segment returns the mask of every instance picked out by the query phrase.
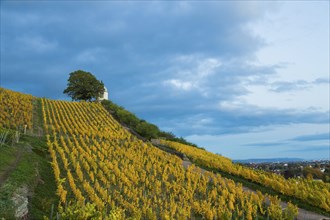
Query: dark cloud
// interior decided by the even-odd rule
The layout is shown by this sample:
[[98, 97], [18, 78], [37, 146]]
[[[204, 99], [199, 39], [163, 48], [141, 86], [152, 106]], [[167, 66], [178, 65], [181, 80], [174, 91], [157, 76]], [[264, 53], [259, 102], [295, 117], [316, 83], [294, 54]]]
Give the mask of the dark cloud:
[[153, 115], [153, 122], [162, 125], [166, 128], [171, 128], [173, 132], [178, 133], [185, 136], [197, 134], [200, 135], [206, 134], [215, 135], [219, 134], [242, 133], [257, 131], [260, 127], [268, 126], [273, 127], [280, 125], [289, 125], [297, 123], [320, 124], [327, 124], [329, 121], [329, 113], [315, 112], [301, 112], [290, 109], [285, 110], [267, 109], [263, 109], [251, 106], [245, 108], [228, 110], [224, 109], [216, 109], [212, 110], [195, 108], [193, 104], [189, 111], [184, 106], [176, 104], [177, 108], [168, 108], [169, 111], [158, 111], [147, 110], [142, 115], [147, 117], [148, 113]]
[[[49, 75], [55, 74], [58, 79], [56, 84], [63, 85], [65, 80], [65, 74], [76, 69], [86, 69], [104, 80], [114, 92], [124, 89], [115, 86], [125, 86], [128, 78], [134, 83], [155, 79], [155, 73], [172, 65], [169, 61], [173, 56], [198, 53], [207, 56], [219, 56], [226, 60], [235, 57], [248, 57], [263, 44], [262, 40], [252, 36], [241, 28], [243, 24], [255, 18], [255, 14], [242, 13], [239, 4], [218, 3], [180, 2], [159, 2], [145, 3], [123, 2], [54, 2], [3, 2], [1, 9], [1, 20], [2, 36], [1, 40], [2, 86], [12, 83], [18, 84], [23, 71], [26, 78], [39, 78], [37, 86], [46, 82]], [[57, 89], [57, 93], [52, 94], [46, 91], [42, 93], [54, 98], [60, 97], [61, 91]], [[21, 82], [19, 87], [24, 88], [25, 84]], [[59, 72], [51, 71], [55, 69]]]
[[[111, 99], [141, 117], [159, 125], [163, 129], [174, 132], [179, 135], [236, 133], [249, 131], [261, 126], [297, 123], [327, 123], [330, 114], [322, 112], [298, 112], [294, 110], [261, 109], [255, 106], [247, 106], [231, 109], [225, 108], [220, 104], [250, 92], [246, 88], [246, 84], [265, 82], [268, 76], [274, 75], [283, 64], [264, 66], [250, 64], [255, 60], [257, 51], [265, 45], [265, 40], [250, 33], [244, 26], [249, 23], [261, 19], [267, 11], [272, 9], [272, 5], [264, 6], [260, 3], [250, 2], [172, 2], [88, 1], [49, 1], [45, 2], [35, 1], [6, 1], [1, 3], [1, 86], [43, 97], [58, 99], [66, 98], [62, 93], [65, 88], [69, 72], [82, 69], [93, 73], [107, 85]], [[280, 82], [273, 85], [275, 90], [282, 91], [293, 88], [290, 83]], [[295, 84], [300, 88], [306, 86], [303, 81]], [[314, 83], [325, 83], [324, 79], [317, 79]]]

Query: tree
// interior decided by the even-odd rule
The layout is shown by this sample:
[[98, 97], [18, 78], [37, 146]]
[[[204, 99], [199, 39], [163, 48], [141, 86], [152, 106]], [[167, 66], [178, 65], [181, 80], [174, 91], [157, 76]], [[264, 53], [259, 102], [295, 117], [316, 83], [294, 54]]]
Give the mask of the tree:
[[310, 179], [316, 178], [318, 179], [322, 179], [323, 177], [323, 173], [318, 169], [310, 167], [305, 167], [303, 171], [303, 174], [305, 178]]
[[76, 70], [78, 71], [71, 72], [68, 81], [67, 88], [62, 93], [66, 94], [72, 98], [72, 100], [79, 100], [92, 101], [90, 100], [95, 99], [97, 100], [104, 92], [104, 85], [102, 81], [97, 80], [95, 76], [89, 72], [87, 72], [80, 70]]

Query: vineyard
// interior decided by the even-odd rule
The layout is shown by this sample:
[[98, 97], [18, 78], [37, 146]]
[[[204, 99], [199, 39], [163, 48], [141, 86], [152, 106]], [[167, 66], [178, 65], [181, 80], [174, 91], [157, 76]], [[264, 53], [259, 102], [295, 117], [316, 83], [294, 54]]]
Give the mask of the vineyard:
[[[9, 131], [22, 132], [24, 127], [30, 129], [35, 122], [32, 112], [35, 112], [33, 102], [40, 104], [40, 121], [43, 125], [45, 137], [40, 139], [47, 148], [53, 172], [55, 179], [57, 197], [59, 204], [52, 216], [59, 211], [64, 219], [67, 213], [73, 212], [70, 207], [83, 207], [88, 212], [95, 208], [99, 214], [96, 219], [253, 219], [291, 219], [297, 215], [298, 210], [296, 206], [288, 202], [287, 207], [283, 210], [278, 197], [260, 193], [243, 190], [242, 185], [218, 174], [202, 170], [194, 165], [184, 168], [182, 160], [153, 146], [151, 143], [142, 141], [120, 125], [105, 109], [99, 102], [79, 102], [57, 101], [46, 99], [37, 99], [32, 96], [0, 88], [1, 112], [0, 128]], [[330, 184], [306, 179], [286, 179], [279, 175], [261, 171], [257, 171], [234, 163], [229, 159], [197, 148], [171, 141], [160, 140], [160, 143], [186, 155], [197, 165], [241, 177], [247, 180], [272, 189], [278, 194], [288, 196], [320, 208], [326, 212], [330, 212]]]
[[32, 102], [33, 96], [24, 94], [1, 88], [0, 89], [0, 113], [1, 111], [0, 118], [0, 127], [4, 128], [19, 129], [23, 129], [25, 125], [28, 129], [32, 127], [32, 107], [33, 109]]
[[268, 172], [259, 171], [253, 170], [237, 164], [232, 163], [230, 159], [202, 150], [178, 143], [169, 141], [161, 140], [161, 144], [165, 145], [185, 154], [195, 162], [205, 167], [218, 169], [224, 172], [239, 176], [249, 180], [271, 188], [279, 193], [297, 198], [311, 205], [320, 207], [328, 212], [330, 211], [330, 184], [322, 182], [305, 179], [298, 179], [296, 178], [286, 179], [282, 176]]
[[122, 218], [132, 217], [136, 219], [184, 219], [196, 217], [201, 217], [207, 219], [254, 219], [258, 216], [269, 216], [275, 219], [296, 215], [296, 207], [290, 204], [283, 214], [279, 204], [280, 200], [275, 197], [270, 197], [270, 203], [266, 204], [264, 195], [244, 192], [241, 186], [232, 181], [206, 171], [202, 176], [197, 167], [192, 166], [185, 170], [182, 165], [182, 160], [139, 140], [121, 127], [101, 105], [97, 103], [56, 101], [42, 99], [42, 108], [45, 126], [48, 134], [47, 139], [57, 186], [57, 191], [62, 207], [70, 201], [82, 204], [87, 202], [92, 203], [103, 213], [103, 218], [107, 217], [112, 210], [117, 210]]

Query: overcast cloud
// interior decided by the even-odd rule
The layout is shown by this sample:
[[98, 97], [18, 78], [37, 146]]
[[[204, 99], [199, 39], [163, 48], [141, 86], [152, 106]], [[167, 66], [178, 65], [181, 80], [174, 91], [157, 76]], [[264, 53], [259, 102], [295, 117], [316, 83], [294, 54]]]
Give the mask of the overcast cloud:
[[[54, 99], [68, 99], [63, 93], [70, 72], [80, 69], [91, 72], [104, 82], [110, 93], [110, 99], [163, 129], [184, 137], [214, 152], [222, 153], [234, 159], [261, 157], [282, 157], [323, 158], [330, 154], [329, 143], [329, 124], [329, 2], [262, 2], [258, 1], [182, 2], [89, 1], [1, 1], [1, 87]], [[322, 139], [307, 138], [321, 135]], [[246, 135], [253, 139], [245, 140]], [[269, 147], [273, 147], [270, 155]]]

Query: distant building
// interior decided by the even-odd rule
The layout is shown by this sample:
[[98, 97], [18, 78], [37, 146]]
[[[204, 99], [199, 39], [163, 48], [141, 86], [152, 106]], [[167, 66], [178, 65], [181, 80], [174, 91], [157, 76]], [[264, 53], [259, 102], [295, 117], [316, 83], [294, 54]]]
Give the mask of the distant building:
[[99, 100], [101, 101], [104, 100], [108, 100], [108, 91], [106, 87], [104, 85], [104, 92], [102, 96], [101, 96]]

